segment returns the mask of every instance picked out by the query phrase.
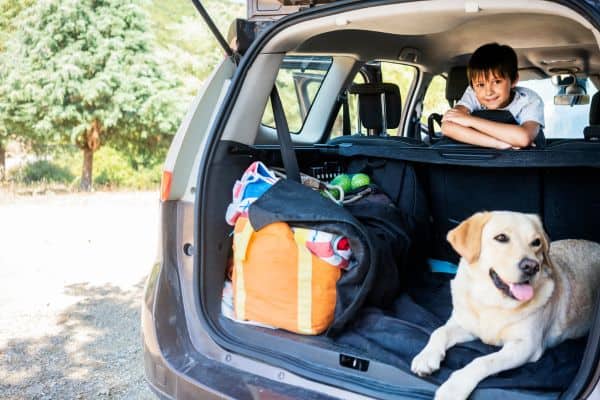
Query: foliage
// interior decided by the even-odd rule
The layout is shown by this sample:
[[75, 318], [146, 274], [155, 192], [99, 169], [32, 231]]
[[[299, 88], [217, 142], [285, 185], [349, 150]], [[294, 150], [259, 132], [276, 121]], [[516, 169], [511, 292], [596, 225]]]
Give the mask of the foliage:
[[421, 119], [421, 123], [427, 124], [427, 118], [432, 113], [437, 113], [443, 115], [450, 107], [445, 97], [446, 80], [440, 75], [436, 75], [432, 80], [429, 86], [424, 99], [423, 112]]
[[167, 72], [152, 52], [153, 39], [149, 31], [147, 15], [140, 6], [140, 1], [118, 0], [42, 0], [24, 12], [18, 29], [12, 36], [0, 61], [0, 124], [35, 143], [74, 143], [86, 151], [94, 151], [103, 143], [110, 142], [117, 146], [130, 146], [131, 150], [150, 151], [165, 144], [168, 137], [174, 133], [181, 118], [184, 106], [189, 100], [178, 91], [180, 81]]
[[28, 184], [45, 182], [50, 183], [60, 183], [69, 184], [74, 180], [74, 176], [69, 169], [65, 167], [48, 160], [37, 160], [11, 172], [11, 179], [15, 181]]
[[4, 44], [8, 39], [11, 33], [15, 30], [20, 12], [33, 4], [36, 0], [0, 0], [0, 51], [4, 51]]
[[[172, 70], [184, 81], [186, 92], [194, 96], [215, 67], [224, 58], [224, 52], [190, 0], [174, 0], [166, 2], [158, 0], [154, 0], [148, 8], [151, 16], [153, 30], [156, 34], [157, 54], [164, 62], [170, 64]], [[225, 0], [203, 0], [202, 3], [223, 35], [227, 40], [227, 33], [232, 22], [236, 18], [245, 18], [245, 4], [239, 1]]]
[[[159, 189], [162, 167], [162, 163], [156, 163], [134, 166], [132, 161], [127, 153], [117, 150], [109, 145], [107, 145], [98, 150], [94, 159], [94, 168], [96, 172], [94, 178], [94, 187], [98, 188], [119, 189]], [[66, 151], [56, 155], [54, 161], [57, 165], [67, 169], [75, 176], [78, 172], [78, 166], [82, 161], [82, 154], [71, 147], [71, 151]], [[79, 178], [75, 178], [71, 183], [76, 186], [79, 182]]]
[[95, 160], [97, 173], [94, 179], [94, 185], [112, 188], [125, 187], [132, 189], [156, 189], [160, 186], [161, 170], [161, 163], [151, 167], [140, 167], [136, 170], [125, 155], [110, 147], [105, 147], [99, 151]]

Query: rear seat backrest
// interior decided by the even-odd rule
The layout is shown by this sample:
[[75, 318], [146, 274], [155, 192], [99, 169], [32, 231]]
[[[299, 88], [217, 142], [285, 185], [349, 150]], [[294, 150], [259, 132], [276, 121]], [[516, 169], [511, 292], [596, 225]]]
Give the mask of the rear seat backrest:
[[589, 122], [589, 126], [584, 129], [584, 137], [586, 141], [599, 140], [600, 138], [600, 92], [597, 92], [592, 98], [590, 107]]
[[447, 232], [477, 211], [508, 210], [540, 214], [542, 213], [541, 196], [542, 191], [540, 174], [538, 168], [489, 168], [430, 164], [429, 169], [429, 181], [430, 207], [432, 218], [432, 240], [431, 257], [452, 262], [458, 262], [459, 257], [446, 240]]
[[[583, 167], [548, 169], [543, 174], [544, 196], [544, 223], [551, 240], [557, 240], [570, 238], [590, 240], [600, 242], [600, 232], [597, 228], [597, 221], [600, 221], [600, 172], [599, 168]], [[585, 141], [577, 140], [563, 140], [551, 147], [555, 150], [565, 150], [597, 153], [600, 158], [600, 104], [600, 91], [592, 97], [589, 120], [590, 125], [584, 129]]]

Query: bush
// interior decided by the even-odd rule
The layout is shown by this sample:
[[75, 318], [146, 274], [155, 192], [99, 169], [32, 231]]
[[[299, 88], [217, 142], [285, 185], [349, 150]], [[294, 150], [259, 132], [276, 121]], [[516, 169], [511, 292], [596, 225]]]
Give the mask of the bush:
[[102, 148], [94, 154], [93, 179], [95, 187], [102, 186], [112, 188], [143, 189], [157, 189], [160, 183], [161, 171], [160, 165], [152, 167], [140, 167], [136, 169], [132, 166], [130, 160], [122, 153], [108, 146]]
[[27, 184], [44, 182], [53, 183], [71, 184], [75, 178], [69, 169], [47, 160], [37, 160], [17, 169], [17, 170], [12, 173], [12, 178], [18, 182]]
[[[94, 154], [93, 165], [93, 184], [95, 189], [159, 190], [162, 168], [162, 163], [147, 166], [141, 165], [137, 168], [133, 168], [133, 160], [122, 152], [108, 146], [103, 146]], [[12, 173], [11, 178], [20, 183], [30, 184], [40, 182], [50, 182], [67, 184], [75, 188], [79, 186], [83, 158], [81, 150], [73, 147], [60, 152], [56, 152], [52, 161], [41, 160], [27, 165]]]

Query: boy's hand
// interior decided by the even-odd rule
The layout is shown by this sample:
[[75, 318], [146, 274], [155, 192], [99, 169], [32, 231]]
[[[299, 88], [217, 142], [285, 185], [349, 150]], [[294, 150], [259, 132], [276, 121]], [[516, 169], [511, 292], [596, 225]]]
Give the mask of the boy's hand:
[[444, 115], [442, 119], [443, 122], [452, 122], [466, 127], [470, 127], [470, 121], [471, 117], [468, 111], [465, 107], [457, 106], [447, 111]]

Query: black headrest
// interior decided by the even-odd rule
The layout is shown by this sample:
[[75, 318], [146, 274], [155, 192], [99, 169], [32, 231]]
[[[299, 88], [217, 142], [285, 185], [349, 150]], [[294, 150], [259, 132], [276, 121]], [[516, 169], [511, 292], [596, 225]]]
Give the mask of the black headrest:
[[446, 98], [451, 106], [454, 106], [457, 101], [461, 99], [465, 91], [469, 85], [467, 74], [467, 67], [463, 66], [455, 66], [450, 69], [447, 80], [446, 87]]
[[597, 92], [592, 98], [590, 107], [589, 118], [589, 125], [592, 126], [596, 125], [600, 125], [600, 92]]
[[511, 112], [504, 110], [476, 110], [471, 113], [471, 115], [488, 120], [501, 123], [517, 125], [518, 124]]
[[584, 128], [584, 137], [585, 141], [600, 141], [600, 125], [592, 125], [594, 126], [589, 126]]
[[390, 83], [366, 83], [362, 84], [353, 84], [349, 89], [349, 93], [357, 94], [359, 98], [359, 115], [362, 123], [366, 128], [381, 131], [383, 127], [383, 111], [381, 105], [381, 100], [382, 94], [385, 94], [385, 106], [386, 124], [387, 128], [397, 128], [400, 122], [401, 112], [401, 98], [399, 89], [397, 85]]

